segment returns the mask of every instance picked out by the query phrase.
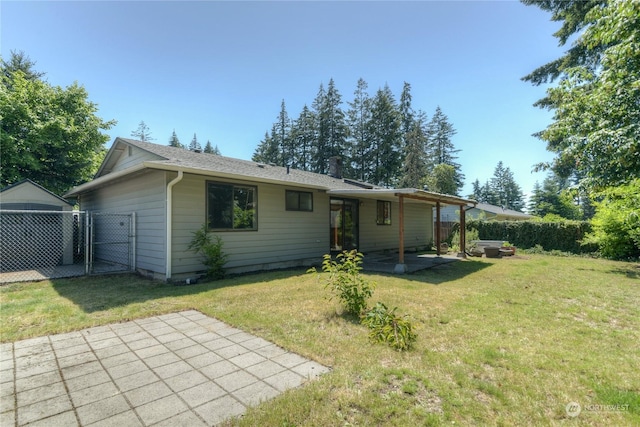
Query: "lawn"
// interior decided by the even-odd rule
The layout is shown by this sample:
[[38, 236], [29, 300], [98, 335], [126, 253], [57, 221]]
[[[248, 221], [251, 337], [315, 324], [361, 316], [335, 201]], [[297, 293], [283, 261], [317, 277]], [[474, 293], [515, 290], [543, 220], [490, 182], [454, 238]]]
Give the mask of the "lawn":
[[[223, 281], [186, 286], [174, 286], [127, 275], [83, 278], [8, 285], [0, 288], [0, 337], [5, 342], [186, 309], [196, 309], [333, 368], [331, 373], [299, 389], [292, 390], [247, 412], [246, 416], [229, 424], [274, 426], [385, 425], [640, 425], [640, 265], [587, 258], [526, 255], [509, 259], [472, 259], [405, 276], [366, 274], [377, 286], [370, 304], [381, 301], [412, 317], [419, 338], [412, 351], [401, 353], [367, 340], [367, 329], [343, 314], [337, 300], [331, 300], [319, 279], [302, 271], [285, 271], [235, 277]], [[572, 402], [580, 404], [581, 412], [572, 418], [565, 409]]]

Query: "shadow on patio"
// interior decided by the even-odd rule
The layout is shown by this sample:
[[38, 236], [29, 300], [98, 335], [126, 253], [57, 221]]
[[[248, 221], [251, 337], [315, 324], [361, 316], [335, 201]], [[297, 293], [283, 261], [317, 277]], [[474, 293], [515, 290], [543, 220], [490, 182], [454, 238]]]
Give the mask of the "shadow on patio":
[[[448, 254], [439, 256], [434, 254], [405, 253], [404, 258], [405, 264], [407, 269], [405, 273], [413, 273], [446, 264], [454, 263], [462, 260], [454, 255]], [[376, 272], [393, 274], [395, 268], [398, 263], [398, 252], [390, 253], [372, 253], [366, 254], [363, 260], [363, 270], [366, 272]]]

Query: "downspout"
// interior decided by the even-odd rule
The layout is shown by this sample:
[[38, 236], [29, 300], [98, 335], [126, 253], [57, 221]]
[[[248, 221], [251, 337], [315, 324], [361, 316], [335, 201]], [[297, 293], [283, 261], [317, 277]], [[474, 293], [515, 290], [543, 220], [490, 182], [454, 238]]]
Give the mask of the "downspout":
[[176, 178], [175, 178], [167, 184], [166, 197], [166, 275], [165, 280], [168, 281], [172, 278], [172, 190], [173, 186], [183, 179], [183, 171], [179, 170]]

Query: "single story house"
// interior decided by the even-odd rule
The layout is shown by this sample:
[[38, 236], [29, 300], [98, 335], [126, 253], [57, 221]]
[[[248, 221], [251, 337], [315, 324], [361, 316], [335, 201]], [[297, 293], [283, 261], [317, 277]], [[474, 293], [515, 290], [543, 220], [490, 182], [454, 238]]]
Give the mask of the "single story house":
[[228, 255], [227, 272], [236, 273], [317, 264], [328, 252], [355, 249], [364, 252], [399, 250], [397, 272], [403, 272], [405, 249], [424, 248], [440, 240], [433, 232], [433, 209], [448, 204], [463, 206], [473, 205], [474, 201], [415, 189], [387, 189], [342, 177], [340, 159], [334, 158], [326, 175], [122, 138], [116, 138], [93, 180], [72, 189], [65, 197], [77, 197], [82, 210], [121, 213], [135, 212], [135, 267], [142, 274], [169, 281], [185, 280], [204, 270], [201, 258], [187, 248], [195, 231], [206, 224], [212, 233], [223, 238], [223, 252]]
[[[518, 221], [531, 219], [533, 216], [525, 213], [485, 203], [478, 203], [473, 207], [467, 208], [466, 213], [466, 219], [476, 219], [483, 218], [487, 220], [508, 221]], [[458, 222], [460, 218], [460, 214], [459, 207], [455, 206], [447, 206], [442, 208], [441, 213], [441, 222]]]

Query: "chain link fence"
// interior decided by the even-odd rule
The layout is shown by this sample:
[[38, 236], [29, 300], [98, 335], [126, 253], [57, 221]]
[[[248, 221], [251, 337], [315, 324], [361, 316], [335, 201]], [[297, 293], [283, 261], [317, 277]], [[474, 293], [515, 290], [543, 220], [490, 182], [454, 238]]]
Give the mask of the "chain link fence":
[[0, 283], [43, 280], [45, 279], [134, 270], [134, 227], [134, 214], [104, 214], [73, 211], [0, 210]]

